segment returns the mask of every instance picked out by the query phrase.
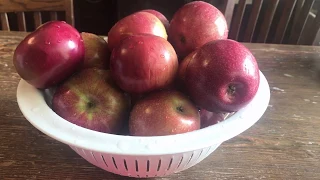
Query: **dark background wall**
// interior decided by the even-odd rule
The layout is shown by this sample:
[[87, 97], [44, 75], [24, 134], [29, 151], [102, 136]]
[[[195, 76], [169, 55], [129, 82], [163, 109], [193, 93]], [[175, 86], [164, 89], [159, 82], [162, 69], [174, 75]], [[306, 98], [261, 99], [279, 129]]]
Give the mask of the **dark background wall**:
[[[149, 9], [149, 8], [157, 10], [164, 14], [170, 21], [175, 11], [185, 3], [190, 2], [190, 0], [74, 0], [75, 26], [80, 31], [86, 31], [91, 32], [102, 35], [106, 35], [109, 30], [113, 25], [116, 21], [134, 12], [144, 9]], [[215, 5], [219, 8], [219, 0], [211, 0], [207, 1]]]

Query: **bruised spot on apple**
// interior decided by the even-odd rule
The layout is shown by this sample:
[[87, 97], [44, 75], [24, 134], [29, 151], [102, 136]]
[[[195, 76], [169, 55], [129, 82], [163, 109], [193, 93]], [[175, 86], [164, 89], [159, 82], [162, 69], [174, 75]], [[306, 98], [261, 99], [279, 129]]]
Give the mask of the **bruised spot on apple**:
[[130, 135], [137, 136], [154, 136], [169, 135], [189, 132], [200, 129], [200, 117], [199, 112], [196, 106], [182, 93], [178, 91], [174, 90], [162, 90], [160, 91], [154, 91], [138, 101], [134, 106], [130, 114], [129, 125], [129, 129]]
[[117, 134], [121, 129], [127, 120], [129, 115], [130, 101], [127, 95], [119, 88], [116, 85], [111, 78], [110, 71], [96, 68], [88, 68], [80, 71], [72, 76], [57, 88], [53, 96], [52, 105], [52, 109], [61, 117], [70, 122], [85, 128], [101, 132]]
[[235, 112], [246, 106], [253, 98], [256, 94], [260, 83], [259, 72], [259, 68], [255, 58], [249, 50], [242, 44], [236, 41], [228, 39], [219, 40], [211, 41], [187, 56], [181, 63], [179, 70], [179, 76], [186, 89], [187, 93], [196, 105], [209, 111]]

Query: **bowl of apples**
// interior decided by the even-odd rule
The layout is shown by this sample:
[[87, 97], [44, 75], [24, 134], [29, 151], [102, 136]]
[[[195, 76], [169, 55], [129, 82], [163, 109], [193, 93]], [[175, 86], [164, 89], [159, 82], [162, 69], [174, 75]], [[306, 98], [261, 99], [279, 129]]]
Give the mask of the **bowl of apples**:
[[110, 30], [106, 38], [87, 32], [80, 33], [73, 27], [62, 21], [51, 21], [44, 24], [28, 35], [19, 44], [14, 52], [13, 63], [17, 72], [21, 78], [17, 88], [17, 100], [20, 110], [28, 121], [38, 130], [60, 142], [68, 145], [77, 153], [93, 165], [110, 172], [124, 176], [137, 177], [149, 177], [164, 176], [185, 170], [199, 163], [223, 143], [245, 131], [256, 123], [266, 111], [270, 97], [268, 81], [260, 70], [253, 54], [241, 43], [227, 38], [228, 30], [224, 16], [217, 8], [205, 2], [195, 1], [184, 5], [176, 12], [170, 22], [160, 12], [153, 10], [143, 10], [129, 15], [118, 21]]

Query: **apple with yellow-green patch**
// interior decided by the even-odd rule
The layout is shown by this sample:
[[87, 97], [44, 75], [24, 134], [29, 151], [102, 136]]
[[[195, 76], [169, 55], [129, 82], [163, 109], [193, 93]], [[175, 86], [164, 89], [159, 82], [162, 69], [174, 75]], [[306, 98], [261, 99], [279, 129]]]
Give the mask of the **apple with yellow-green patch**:
[[53, 96], [52, 104], [52, 108], [59, 116], [72, 123], [85, 128], [101, 132], [108, 133], [117, 134], [121, 129], [128, 119], [130, 104], [129, 96], [118, 87], [114, 82], [111, 77], [109, 70], [105, 70], [94, 68], [90, 68], [78, 72], [61, 84], [56, 90]]

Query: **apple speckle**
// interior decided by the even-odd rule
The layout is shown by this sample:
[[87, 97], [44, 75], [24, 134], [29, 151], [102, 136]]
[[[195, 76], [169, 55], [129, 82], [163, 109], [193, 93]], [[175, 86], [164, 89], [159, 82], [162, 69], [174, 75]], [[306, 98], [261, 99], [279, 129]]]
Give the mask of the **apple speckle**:
[[183, 45], [184, 44], [186, 43], [186, 39], [184, 35], [180, 35], [180, 41]]

